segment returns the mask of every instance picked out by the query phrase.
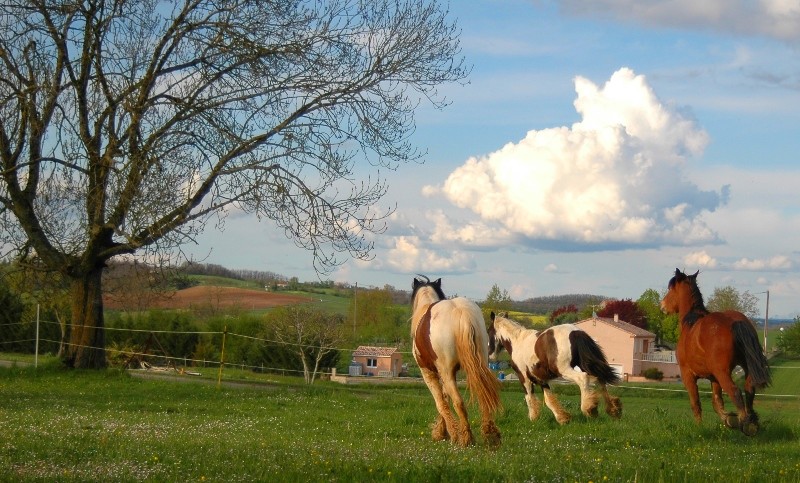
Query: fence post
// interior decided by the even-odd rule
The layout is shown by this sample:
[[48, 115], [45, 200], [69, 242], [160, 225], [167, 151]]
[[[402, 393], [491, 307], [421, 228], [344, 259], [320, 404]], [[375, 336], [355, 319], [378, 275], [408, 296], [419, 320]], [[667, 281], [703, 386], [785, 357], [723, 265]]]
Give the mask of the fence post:
[[39, 335], [40, 313], [40, 306], [41, 305], [37, 304], [36, 328], [35, 347], [35, 368], [38, 368], [38, 357], [39, 339]]
[[227, 331], [227, 326], [224, 326], [223, 338], [222, 341], [221, 356], [220, 365], [218, 375], [218, 383], [217, 387], [219, 388], [221, 384], [221, 379], [222, 371], [224, 363], [224, 355], [225, 343]]

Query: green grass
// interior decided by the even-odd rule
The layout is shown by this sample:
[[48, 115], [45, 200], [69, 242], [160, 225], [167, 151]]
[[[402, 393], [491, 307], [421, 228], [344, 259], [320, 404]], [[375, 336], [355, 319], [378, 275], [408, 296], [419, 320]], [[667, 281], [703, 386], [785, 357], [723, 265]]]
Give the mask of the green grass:
[[[613, 420], [604, 414], [591, 421], [579, 415], [577, 389], [573, 386], [555, 386], [563, 405], [573, 414], [573, 422], [560, 428], [546, 408], [538, 422], [529, 422], [519, 386], [508, 382], [501, 393], [506, 410], [497, 420], [504, 437], [501, 449], [493, 452], [481, 445], [463, 449], [431, 441], [428, 428], [435, 415], [432, 399], [424, 385], [371, 385], [345, 386], [324, 382], [307, 388], [296, 379], [261, 375], [259, 385], [232, 387], [136, 378], [119, 371], [90, 372], [61, 370], [52, 359], [35, 370], [31, 368], [0, 369], [0, 481], [557, 481], [753, 481], [776, 482], [800, 481], [800, 459], [797, 454], [800, 425], [797, 375], [784, 377], [782, 366], [799, 366], [799, 361], [776, 361], [774, 394], [794, 394], [793, 398], [759, 396], [756, 401], [763, 430], [751, 438], [722, 427], [711, 409], [709, 395], [703, 395], [704, 422], [695, 426], [683, 387], [674, 384], [628, 385], [612, 389], [624, 402], [623, 419]], [[477, 408], [470, 406], [470, 415], [477, 435]]]

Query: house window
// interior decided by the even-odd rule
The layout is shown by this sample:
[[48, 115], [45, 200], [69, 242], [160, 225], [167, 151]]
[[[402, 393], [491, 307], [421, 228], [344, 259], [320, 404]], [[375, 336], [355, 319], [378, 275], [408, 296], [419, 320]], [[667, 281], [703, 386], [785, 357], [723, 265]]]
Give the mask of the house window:
[[371, 368], [375, 368], [378, 366], [376, 358], [367, 358], [367, 367]]

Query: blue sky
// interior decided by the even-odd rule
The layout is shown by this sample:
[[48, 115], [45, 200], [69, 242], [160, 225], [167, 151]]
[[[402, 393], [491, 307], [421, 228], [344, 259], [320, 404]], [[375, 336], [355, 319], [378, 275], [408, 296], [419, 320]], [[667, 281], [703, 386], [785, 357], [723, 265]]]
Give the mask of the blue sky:
[[[718, 287], [730, 285], [759, 297], [762, 317], [770, 291], [770, 319], [800, 316], [800, 252], [800, 202], [800, 4], [787, 0], [682, 0], [638, 2], [623, 0], [541, 1], [505, 0], [501, 1], [453, 1], [449, 10], [459, 26], [464, 57], [473, 66], [468, 85], [447, 85], [440, 90], [453, 103], [442, 112], [424, 106], [417, 113], [414, 142], [429, 153], [425, 165], [403, 165], [393, 172], [382, 172], [390, 184], [385, 206], [397, 206], [386, 233], [375, 238], [374, 261], [350, 261], [321, 278], [380, 287], [387, 284], [407, 289], [416, 273], [443, 279], [444, 292], [482, 300], [495, 283], [515, 299], [571, 293], [585, 293], [636, 299], [649, 287], [661, 291], [676, 268], [701, 272], [698, 281], [706, 298]], [[211, 226], [188, 251], [204, 261], [229, 267], [272, 271], [304, 281], [317, 279], [309, 253], [298, 248], [270, 223], [232, 214], [221, 233]]]

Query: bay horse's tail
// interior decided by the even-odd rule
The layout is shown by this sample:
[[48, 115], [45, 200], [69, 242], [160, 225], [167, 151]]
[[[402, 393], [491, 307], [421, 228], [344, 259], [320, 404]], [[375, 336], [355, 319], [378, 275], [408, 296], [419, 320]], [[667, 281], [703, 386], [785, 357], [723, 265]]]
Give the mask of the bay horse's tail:
[[737, 352], [744, 356], [746, 373], [750, 376], [752, 384], [755, 388], [762, 388], [771, 384], [771, 375], [767, 359], [760, 345], [757, 334], [750, 321], [737, 321], [732, 324], [731, 328], [734, 338], [734, 344]]
[[569, 339], [572, 352], [571, 367], [578, 367], [588, 374], [595, 377], [600, 384], [617, 384], [620, 380], [618, 375], [608, 363], [602, 348], [585, 332], [581, 330], [575, 330], [569, 333]]
[[481, 339], [475, 324], [471, 319], [476, 315], [464, 309], [461, 316], [459, 335], [457, 345], [457, 351], [461, 367], [465, 371], [467, 385], [470, 395], [470, 401], [477, 399], [479, 405], [483, 411], [489, 414], [498, 412], [502, 407], [499, 394], [500, 388], [500, 383], [488, 367], [488, 357], [482, 357], [488, 351], [488, 341]]

